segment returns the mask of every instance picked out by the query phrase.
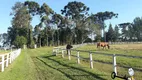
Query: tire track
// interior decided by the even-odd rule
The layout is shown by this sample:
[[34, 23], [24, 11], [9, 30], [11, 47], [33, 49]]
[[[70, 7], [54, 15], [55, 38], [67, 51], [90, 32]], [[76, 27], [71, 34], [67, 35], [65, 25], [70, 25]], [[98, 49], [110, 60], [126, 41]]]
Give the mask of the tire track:
[[57, 69], [48, 64], [41, 59], [37, 57], [35, 58], [37, 59], [43, 63], [45, 63], [43, 64], [51, 68], [60, 72], [65, 75], [65, 76], [71, 80], [73, 80], [72, 76], [71, 78], [70, 75], [67, 74], [59, 69]]

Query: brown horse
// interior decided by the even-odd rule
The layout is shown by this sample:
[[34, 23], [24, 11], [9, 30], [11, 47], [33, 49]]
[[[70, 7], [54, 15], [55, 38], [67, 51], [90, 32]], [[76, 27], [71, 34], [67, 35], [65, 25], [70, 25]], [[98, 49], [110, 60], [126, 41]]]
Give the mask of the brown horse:
[[97, 44], [97, 48], [103, 47], [103, 49], [106, 48], [107, 45], [108, 49], [110, 48], [109, 43], [105, 42], [98, 42]]

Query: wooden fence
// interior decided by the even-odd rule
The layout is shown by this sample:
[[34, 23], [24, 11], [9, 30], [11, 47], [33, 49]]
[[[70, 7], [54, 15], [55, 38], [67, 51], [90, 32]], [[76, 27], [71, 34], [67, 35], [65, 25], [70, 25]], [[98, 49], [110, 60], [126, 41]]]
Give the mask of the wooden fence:
[[[142, 44], [142, 42], [107, 42], [110, 44]], [[97, 44], [97, 42], [92, 42], [94, 43], [84, 43], [87, 44], [92, 45], [93, 44]]]
[[[68, 50], [68, 59], [71, 60], [71, 53], [69, 52], [74, 51], [76, 51], [76, 56], [75, 56], [77, 59], [77, 63], [80, 64], [80, 60], [81, 58], [79, 53], [81, 52], [85, 52], [89, 54], [90, 68], [93, 69], [93, 63], [94, 61], [92, 57], [92, 54], [97, 54], [101, 55], [110, 56], [112, 57], [112, 62], [113, 70], [117, 76], [117, 69], [116, 56], [126, 57], [131, 58], [137, 58], [142, 59], [142, 57], [140, 56], [134, 56], [119, 54], [109, 54], [98, 52], [94, 52], [82, 50], [69, 49], [71, 50]], [[56, 47], [57, 48], [53, 48], [53, 55], [57, 55], [56, 56], [60, 53], [62, 54], [62, 58], [64, 58], [65, 53], [67, 50], [62, 48]]]
[[12, 63], [20, 54], [21, 53], [21, 49], [17, 49], [19, 50], [12, 51], [12, 52], [0, 55], [0, 60], [1, 72], [3, 72], [5, 67], [9, 67], [7, 66]]

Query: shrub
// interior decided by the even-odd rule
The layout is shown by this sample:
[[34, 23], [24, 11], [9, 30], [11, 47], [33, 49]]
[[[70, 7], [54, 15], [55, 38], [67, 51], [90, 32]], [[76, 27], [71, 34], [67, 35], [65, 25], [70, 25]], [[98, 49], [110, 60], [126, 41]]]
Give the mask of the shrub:
[[33, 49], [35, 44], [34, 40], [32, 40], [30, 46], [31, 49]]
[[23, 48], [23, 45], [27, 43], [27, 39], [23, 36], [16, 36], [16, 38], [13, 43], [17, 48]]

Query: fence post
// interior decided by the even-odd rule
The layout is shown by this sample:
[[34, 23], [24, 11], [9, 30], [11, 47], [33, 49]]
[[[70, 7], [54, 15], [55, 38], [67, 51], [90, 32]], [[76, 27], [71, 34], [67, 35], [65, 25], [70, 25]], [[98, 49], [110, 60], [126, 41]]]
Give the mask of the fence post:
[[9, 52], [7, 55], [6, 63], [6, 67], [8, 67], [9, 61]]
[[55, 55], [57, 56], [58, 50], [58, 49], [57, 47]]
[[64, 50], [62, 50], [62, 58], [64, 58]]
[[93, 69], [93, 63], [92, 54], [93, 53], [89, 52], [90, 60], [90, 68]]
[[4, 69], [4, 55], [2, 55], [2, 63], [1, 70], [3, 73]]
[[116, 57], [114, 53], [113, 58], [113, 69], [116, 75], [117, 75], [117, 68], [116, 61]]
[[12, 52], [11, 51], [9, 55], [10, 63], [12, 62], [12, 55], [11, 57]]
[[11, 52], [11, 62], [13, 62], [13, 58], [14, 52], [15, 51]]
[[77, 53], [77, 63], [80, 64], [80, 62], [79, 51]]
[[15, 59], [15, 55], [16, 51], [14, 51], [13, 54], [13, 62]]
[[70, 53], [70, 49], [68, 49], [68, 56], [69, 60], [71, 60]]

